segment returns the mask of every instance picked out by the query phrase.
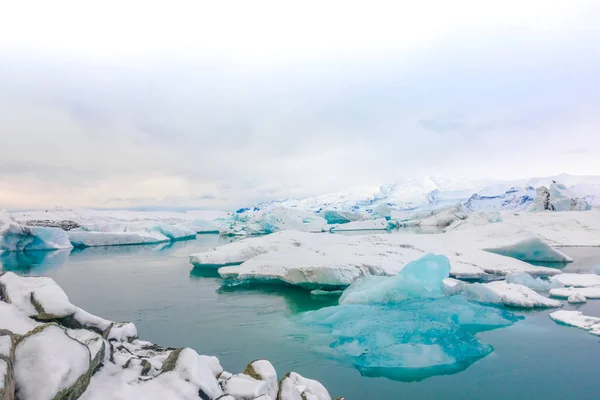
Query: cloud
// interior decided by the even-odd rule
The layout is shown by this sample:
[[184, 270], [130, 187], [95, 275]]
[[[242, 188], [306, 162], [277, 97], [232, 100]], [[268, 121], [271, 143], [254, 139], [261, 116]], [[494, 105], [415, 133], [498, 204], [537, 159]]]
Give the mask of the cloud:
[[16, 3], [13, 15], [32, 18], [33, 31], [24, 31], [17, 16], [0, 24], [0, 174], [0, 207], [27, 208], [53, 205], [110, 207], [159, 206], [231, 208], [270, 198], [303, 196], [427, 175], [445, 178], [505, 179], [561, 173], [600, 174], [598, 125], [600, 50], [597, 5], [593, 2], [492, 2], [461, 1], [453, 2], [376, 2], [368, 7], [348, 1], [317, 6], [309, 1], [295, 10], [276, 2], [239, 3], [235, 13], [223, 6], [200, 2], [175, 4], [166, 10], [147, 3], [125, 2], [115, 14], [112, 2], [90, 15], [81, 3], [61, 2], [35, 17]]

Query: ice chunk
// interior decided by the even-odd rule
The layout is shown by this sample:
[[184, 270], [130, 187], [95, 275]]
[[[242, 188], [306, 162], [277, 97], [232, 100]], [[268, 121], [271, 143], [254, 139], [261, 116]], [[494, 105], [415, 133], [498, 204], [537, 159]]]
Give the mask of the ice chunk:
[[18, 223], [5, 211], [0, 211], [0, 251], [17, 251], [50, 250], [73, 248], [68, 239], [66, 232], [58, 228], [49, 228], [43, 227], [25, 226]]
[[587, 302], [587, 298], [582, 295], [578, 293], [572, 293], [568, 298], [568, 303], [575, 304], [585, 303]]
[[528, 287], [533, 290], [546, 292], [554, 288], [559, 288], [564, 286], [563, 284], [557, 281], [552, 281], [544, 280], [540, 278], [533, 278], [532, 276], [522, 272], [514, 272], [506, 275], [506, 282], [511, 283], [520, 284]]
[[573, 311], [562, 310], [551, 313], [550, 316], [555, 322], [562, 324], [579, 328], [585, 330], [594, 335], [600, 336], [600, 318], [596, 317], [587, 316], [583, 315], [581, 311]]
[[559, 301], [547, 298], [537, 293], [531, 289], [521, 284], [508, 283], [503, 280], [482, 284], [496, 293], [504, 305], [519, 308], [544, 308], [561, 307], [562, 305]]
[[572, 287], [600, 287], [600, 276], [595, 274], [586, 274], [566, 273], [562, 273], [564, 274], [557, 275], [550, 278], [552, 282], [557, 282], [565, 286]]
[[550, 186], [549, 193], [550, 194], [549, 201], [549, 208], [553, 211], [583, 211], [591, 209], [590, 205], [582, 199], [575, 199], [565, 185], [556, 183], [554, 183]]
[[588, 299], [600, 299], [600, 287], [590, 287], [578, 288], [571, 287], [567, 288], [558, 288], [550, 290], [550, 296], [558, 298], [567, 298], [574, 294], [577, 294], [583, 296]]
[[486, 251], [524, 261], [533, 262], [572, 262], [572, 258], [553, 247], [550, 243], [539, 236], [529, 231], [515, 227], [505, 223], [495, 223], [478, 226], [476, 225], [462, 225], [447, 233], [442, 237], [450, 238], [457, 242], [464, 241], [468, 241], [480, 248]]
[[327, 209], [325, 210], [321, 210], [319, 214], [326, 220], [328, 224], [343, 224], [363, 219], [362, 215], [354, 212], [337, 210], [333, 209]]
[[451, 265], [451, 276], [458, 278], [485, 278], [488, 274], [503, 275], [517, 270], [537, 276], [548, 276], [561, 273], [555, 269], [534, 266], [518, 260], [501, 256], [480, 250], [469, 240], [456, 235], [371, 235], [349, 236], [326, 234], [314, 234], [291, 231], [286, 231], [258, 238], [252, 238], [232, 243], [192, 255], [189, 260], [197, 267], [212, 267], [226, 265], [218, 270], [222, 277], [238, 282], [261, 281], [271, 280], [318, 289], [330, 286], [346, 286], [363, 276], [373, 275], [388, 276], [398, 274], [406, 264], [419, 258], [428, 252], [447, 255]]
[[594, 270], [597, 275], [600, 275], [600, 265], [598, 265], [594, 267]]
[[487, 214], [487, 219], [489, 223], [494, 223], [503, 222], [503, 220], [502, 215], [498, 212], [491, 212]]
[[269, 394], [269, 388], [266, 381], [254, 379], [254, 378], [244, 374], [237, 374], [226, 380], [222, 386], [224, 393], [233, 396], [234, 398], [247, 399], [252, 399], [261, 398], [268, 395], [272, 398]]
[[454, 373], [464, 369], [493, 350], [489, 347], [480, 343], [474, 334], [480, 331], [510, 325], [518, 319], [511, 313], [493, 306], [473, 303], [459, 295], [449, 296], [444, 295], [444, 282], [450, 270], [448, 258], [441, 256], [428, 255], [407, 265], [397, 277], [370, 277], [361, 279], [348, 288], [340, 300], [340, 305], [304, 313], [300, 318], [303, 323], [323, 329], [331, 333], [334, 339], [331, 345], [341, 356], [352, 358], [356, 367], [366, 376], [381, 376], [404, 381], [420, 380], [433, 375]]
[[169, 238], [157, 232], [103, 232], [76, 230], [68, 231], [68, 237], [74, 247], [82, 248], [87, 247], [110, 246], [144, 244], [156, 244], [170, 242]]
[[314, 213], [306, 212], [298, 210], [285, 208], [276, 208], [269, 210], [247, 210], [235, 214], [229, 222], [229, 225], [222, 228], [221, 233], [225, 235], [246, 235], [267, 234], [290, 229], [309, 232], [320, 232], [330, 230], [325, 219]]
[[374, 216], [377, 216], [382, 217], [386, 219], [390, 219], [391, 215], [391, 211], [388, 205], [387, 204], [382, 202], [375, 206], [372, 211]]
[[339, 300], [339, 304], [383, 304], [398, 303], [411, 298], [438, 298], [444, 296], [443, 289], [443, 280], [448, 277], [451, 268], [449, 260], [445, 257], [429, 254], [417, 260], [409, 263], [395, 277], [388, 277], [370, 276], [361, 278], [346, 289]]

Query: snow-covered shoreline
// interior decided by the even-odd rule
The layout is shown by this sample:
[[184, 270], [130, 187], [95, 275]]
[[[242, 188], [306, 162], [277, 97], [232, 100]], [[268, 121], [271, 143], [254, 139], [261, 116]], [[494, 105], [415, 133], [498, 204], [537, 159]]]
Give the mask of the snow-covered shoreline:
[[234, 374], [224, 371], [216, 357], [200, 355], [190, 348], [166, 348], [138, 339], [135, 324], [113, 322], [90, 314], [70, 303], [66, 294], [52, 279], [40, 277], [20, 277], [10, 272], [0, 272], [0, 398], [4, 400], [22, 399], [33, 400], [81, 399], [85, 400], [136, 399], [161, 400], [165, 399], [240, 400], [252, 399], [271, 400], [296, 400], [300, 399], [331, 400], [329, 393], [320, 383], [293, 372], [288, 373], [279, 380], [273, 366], [266, 360], [251, 361], [242, 373]]

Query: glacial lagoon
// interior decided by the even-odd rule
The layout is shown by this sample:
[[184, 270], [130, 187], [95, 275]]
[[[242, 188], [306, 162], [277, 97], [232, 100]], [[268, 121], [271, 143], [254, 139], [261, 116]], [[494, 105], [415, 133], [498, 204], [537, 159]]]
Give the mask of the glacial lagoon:
[[[157, 246], [131, 246], [96, 248], [70, 251], [7, 253], [0, 255], [1, 268], [23, 275], [42, 275], [51, 277], [66, 291], [72, 302], [92, 313], [114, 320], [133, 321], [144, 339], [167, 346], [192, 347], [201, 354], [217, 355], [226, 370], [242, 370], [250, 359], [269, 358], [280, 374], [292, 370], [322, 382], [334, 396], [344, 395], [347, 399], [504, 399], [508, 398], [549, 399], [597, 399], [600, 387], [597, 370], [600, 363], [600, 339], [575, 328], [558, 325], [547, 316], [553, 310], [513, 312], [523, 318], [510, 326], [476, 334], [479, 341], [493, 347], [493, 352], [461, 371], [448, 375], [432, 376], [419, 381], [406, 382], [383, 378], [362, 376], [349, 360], [340, 359], [332, 351], [329, 338], [311, 328], [297, 323], [298, 314], [337, 304], [337, 298], [312, 296], [307, 290], [273, 285], [260, 285], [224, 288], [215, 270], [192, 268], [188, 261], [188, 255], [233, 240], [215, 235], [199, 235], [198, 239]], [[600, 262], [600, 248], [565, 248], [561, 250], [577, 259], [574, 263], [564, 266], [568, 272], [587, 272]], [[600, 315], [600, 301], [594, 300], [576, 308], [588, 315]], [[568, 303], [563, 309], [576, 309]]]

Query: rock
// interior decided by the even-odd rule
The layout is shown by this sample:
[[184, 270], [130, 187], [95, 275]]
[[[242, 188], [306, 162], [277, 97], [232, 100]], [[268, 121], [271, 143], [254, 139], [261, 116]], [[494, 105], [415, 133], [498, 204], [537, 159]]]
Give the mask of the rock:
[[77, 222], [69, 220], [63, 220], [59, 221], [51, 220], [29, 220], [24, 222], [24, 225], [29, 226], [33, 226], [53, 228], [59, 228], [65, 231], [70, 231], [70, 230], [79, 228], [81, 226]]
[[83, 394], [89, 383], [94, 369], [91, 363], [91, 354], [89, 348], [80, 342], [68, 336], [65, 330], [54, 323], [50, 323], [36, 328], [18, 340], [15, 350], [14, 377], [16, 385], [17, 398], [21, 400], [53, 400], [76, 399]]
[[573, 304], [577, 304], [586, 303], [587, 301], [586, 297], [578, 293], [574, 293], [569, 296], [567, 302]]
[[0, 329], [0, 400], [14, 400], [15, 396], [15, 387], [13, 375], [14, 355], [14, 349], [15, 337], [9, 330]]
[[275, 399], [277, 395], [278, 391], [278, 383], [276, 370], [270, 362], [261, 358], [260, 360], [256, 360], [249, 364], [247, 366], [243, 372], [243, 374], [247, 375], [255, 379], [265, 381], [268, 386], [268, 394], [271, 398]]
[[290, 372], [284, 376], [279, 385], [279, 391], [277, 400], [331, 400], [331, 397], [323, 385], [319, 382], [311, 379], [305, 378], [294, 372]]
[[269, 396], [269, 385], [263, 380], [258, 380], [250, 376], [243, 374], [237, 374], [225, 381], [223, 385], [223, 389], [224, 393], [230, 395], [239, 400], [250, 400], [258, 398], [262, 396]]

